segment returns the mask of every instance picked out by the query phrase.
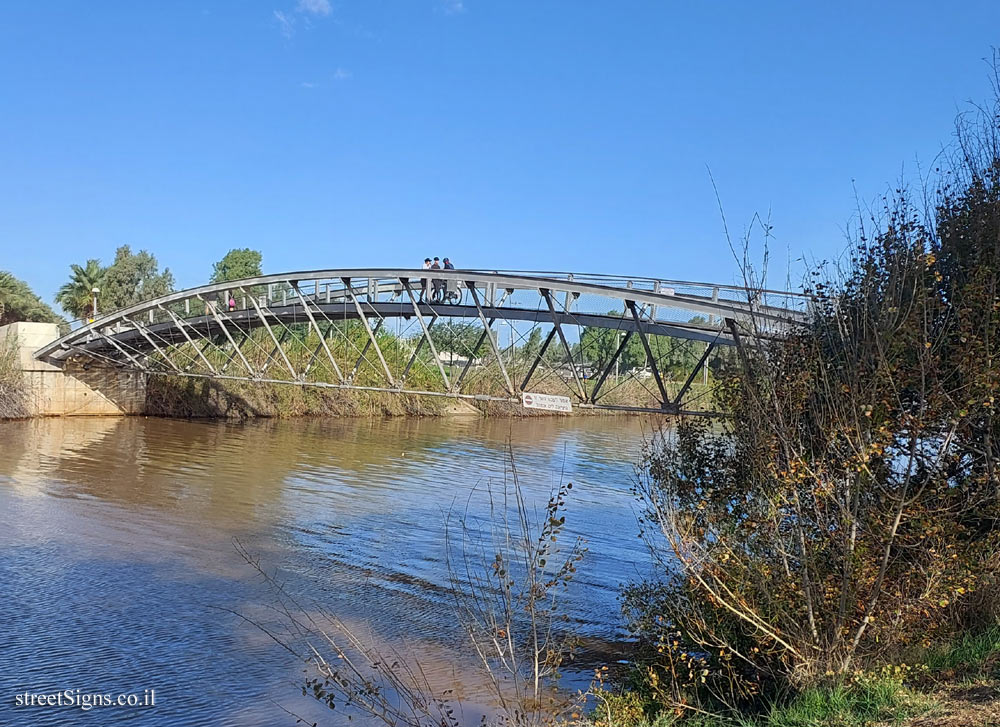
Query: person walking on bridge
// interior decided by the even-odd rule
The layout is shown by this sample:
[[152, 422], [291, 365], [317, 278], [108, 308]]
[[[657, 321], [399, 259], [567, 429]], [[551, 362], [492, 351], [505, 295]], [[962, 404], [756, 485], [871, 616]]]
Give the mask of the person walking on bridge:
[[[428, 288], [428, 278], [421, 278], [420, 285], [420, 289], [419, 302], [423, 302], [425, 298]], [[431, 269], [431, 260], [429, 257], [424, 260], [422, 267], [423, 270], [427, 270]]]
[[[435, 303], [440, 302], [441, 295], [441, 291], [444, 281], [435, 277], [432, 281], [433, 290], [431, 300]], [[442, 269], [439, 258], [435, 257], [431, 266], [431, 270], [438, 270]]]
[[[441, 297], [443, 303], [448, 303], [453, 299], [458, 300], [457, 281], [449, 279], [442, 281]], [[443, 269], [448, 270], [455, 270], [455, 266], [451, 262], [446, 256], [443, 260]]]

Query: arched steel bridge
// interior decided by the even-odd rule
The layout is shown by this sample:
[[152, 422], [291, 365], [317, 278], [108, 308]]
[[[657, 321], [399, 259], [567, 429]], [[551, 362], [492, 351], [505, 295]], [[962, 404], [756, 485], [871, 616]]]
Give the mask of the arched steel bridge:
[[579, 407], [671, 413], [703, 413], [711, 405], [709, 368], [726, 357], [725, 348], [752, 345], [759, 338], [780, 333], [802, 316], [806, 299], [800, 294], [639, 277], [516, 271], [381, 269], [339, 269], [286, 273], [218, 283], [180, 291], [103, 316], [36, 351], [36, 358], [59, 366], [76, 357], [150, 374], [450, 397], [486, 401], [520, 402], [522, 391], [569, 396]]

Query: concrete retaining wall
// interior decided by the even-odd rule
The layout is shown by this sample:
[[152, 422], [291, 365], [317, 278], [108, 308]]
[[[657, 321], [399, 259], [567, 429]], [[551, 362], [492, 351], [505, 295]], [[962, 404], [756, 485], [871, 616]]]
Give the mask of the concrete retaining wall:
[[16, 339], [19, 359], [28, 393], [28, 405], [30, 413], [35, 416], [98, 416], [142, 414], [146, 399], [146, 377], [142, 374], [89, 364], [69, 363], [63, 369], [35, 360], [32, 353], [60, 336], [56, 324], [20, 322], [0, 327], [0, 342], [13, 335]]

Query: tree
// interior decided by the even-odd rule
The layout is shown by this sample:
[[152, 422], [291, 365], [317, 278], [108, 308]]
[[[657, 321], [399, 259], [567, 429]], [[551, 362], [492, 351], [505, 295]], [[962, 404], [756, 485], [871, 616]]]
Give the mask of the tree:
[[[585, 361], [601, 370], [609, 363], [617, 350], [626, 332], [608, 328], [590, 327], [585, 327], [581, 333], [580, 345]], [[625, 371], [645, 365], [646, 357], [641, 341], [637, 335], [633, 335], [619, 357], [619, 369]], [[617, 317], [621, 315], [619, 311], [609, 311], [607, 315]]]
[[106, 271], [100, 302], [101, 308], [106, 312], [122, 309], [150, 299], [165, 295], [173, 290], [174, 278], [168, 268], [160, 272], [156, 258], [145, 249], [134, 255], [127, 244], [117, 249], [114, 262]]
[[466, 357], [471, 356], [475, 346], [481, 336], [483, 329], [480, 325], [468, 323], [459, 323], [449, 322], [432, 328], [430, 332], [431, 338], [439, 352], [447, 352]]
[[[648, 338], [653, 356], [662, 374], [671, 379], [684, 379], [689, 375], [697, 363], [707, 344], [673, 337], [653, 335]], [[639, 341], [640, 355], [640, 367], [645, 365], [646, 357]]]
[[262, 254], [258, 251], [247, 248], [232, 249], [219, 261], [214, 264], [211, 282], [216, 283], [262, 276]]
[[532, 361], [540, 351], [542, 343], [541, 329], [537, 326], [532, 328], [527, 340], [521, 348], [521, 358], [527, 361]]
[[[688, 341], [670, 336], [648, 335], [648, 341], [655, 361], [662, 375], [669, 378], [686, 378], [700, 358], [706, 344]], [[619, 330], [595, 327], [585, 327], [581, 335], [580, 344], [584, 359], [598, 370], [602, 370], [611, 360], [627, 332]], [[638, 334], [633, 334], [620, 355], [618, 362], [618, 370], [625, 371], [648, 366], [647, 355]], [[705, 318], [695, 316], [689, 322], [699, 324], [705, 323]], [[617, 317], [621, 314], [616, 311], [609, 311], [608, 315]]]
[[912, 651], [955, 639], [961, 632], [995, 624], [1000, 585], [1000, 471], [997, 467], [1000, 327], [1000, 99], [973, 130], [959, 126], [957, 159], [939, 186], [933, 208], [915, 206], [904, 189], [883, 200], [885, 218], [868, 221], [850, 257], [833, 275], [815, 270], [805, 319], [799, 327], [740, 354], [743, 363], [724, 379], [716, 402], [724, 415], [718, 422], [686, 421], [653, 451], [637, 491], [644, 506], [643, 521], [669, 572], [661, 582], [632, 588], [625, 605], [650, 653], [662, 703], [679, 708], [746, 706], [782, 692], [904, 661]]
[[7, 271], [0, 271], [0, 325], [6, 325], [11, 323], [25, 321], [64, 324], [63, 319], [59, 316], [31, 290], [27, 283], [15, 277]]
[[70, 265], [72, 274], [70, 280], [61, 287], [55, 296], [55, 300], [69, 316], [75, 319], [86, 319], [93, 313], [93, 288], [103, 289], [107, 269], [101, 266], [98, 259], [88, 259], [85, 266], [74, 264]]

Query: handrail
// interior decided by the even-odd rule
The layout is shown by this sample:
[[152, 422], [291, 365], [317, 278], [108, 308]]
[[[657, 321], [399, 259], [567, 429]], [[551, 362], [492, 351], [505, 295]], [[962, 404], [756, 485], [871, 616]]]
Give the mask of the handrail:
[[755, 293], [806, 299], [810, 298], [808, 294], [800, 292], [763, 288], [750, 288], [733, 284], [726, 284], [701, 281], [693, 281], [621, 274], [556, 271], [503, 269], [470, 269], [476, 272], [502, 274], [549, 277], [563, 277], [573, 280], [603, 280], [640, 281], [670, 286], [716, 288], [723, 290], [743, 292], [751, 290]]

